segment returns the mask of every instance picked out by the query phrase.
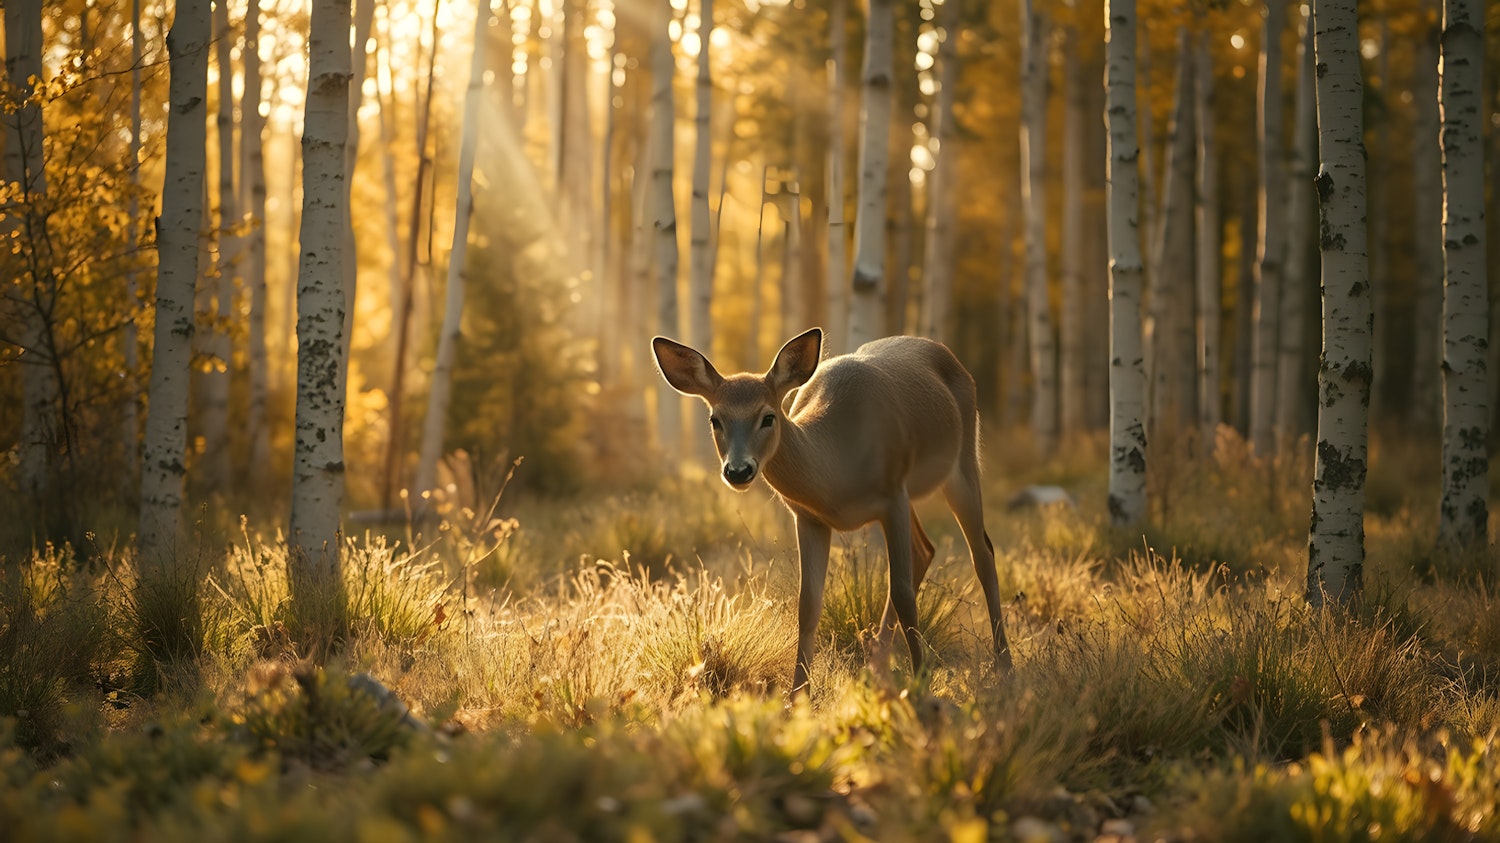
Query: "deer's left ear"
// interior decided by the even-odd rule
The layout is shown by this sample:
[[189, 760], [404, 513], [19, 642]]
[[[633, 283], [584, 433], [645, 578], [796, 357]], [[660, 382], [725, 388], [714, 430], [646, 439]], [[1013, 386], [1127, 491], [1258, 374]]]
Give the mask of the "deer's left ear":
[[804, 385], [812, 376], [820, 361], [822, 333], [820, 328], [814, 328], [786, 342], [779, 352], [770, 370], [766, 375], [766, 380], [775, 394], [782, 396], [791, 390]]
[[717, 390], [723, 379], [710, 362], [699, 351], [663, 337], [656, 337], [652, 343], [654, 353], [663, 376], [673, 388], [682, 393], [706, 398]]

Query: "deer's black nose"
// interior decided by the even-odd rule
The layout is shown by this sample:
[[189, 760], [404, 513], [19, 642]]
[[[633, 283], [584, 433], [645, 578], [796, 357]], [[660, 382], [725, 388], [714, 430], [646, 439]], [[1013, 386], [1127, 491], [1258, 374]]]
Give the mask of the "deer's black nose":
[[734, 485], [742, 485], [751, 481], [755, 475], [755, 466], [751, 463], [744, 463], [739, 465], [725, 464], [723, 471], [723, 475], [728, 482]]

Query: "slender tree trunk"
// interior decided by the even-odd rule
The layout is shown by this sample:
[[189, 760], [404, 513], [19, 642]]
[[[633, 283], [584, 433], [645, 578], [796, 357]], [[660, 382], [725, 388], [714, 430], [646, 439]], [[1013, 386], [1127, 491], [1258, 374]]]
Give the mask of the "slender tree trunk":
[[[885, 321], [882, 335], [897, 335], [906, 333], [911, 299], [911, 276], [913, 247], [914, 193], [910, 176], [910, 163], [905, 155], [890, 162], [887, 178], [888, 189], [886, 242], [888, 247], [887, 265], [889, 278], [884, 306]], [[907, 119], [893, 122], [894, 137], [900, 139], [899, 149], [909, 150], [913, 139]], [[912, 115], [911, 109], [903, 108], [901, 114]]]
[[1286, 219], [1289, 238], [1284, 268], [1278, 345], [1276, 419], [1276, 429], [1281, 438], [1288, 440], [1303, 433], [1303, 419], [1310, 385], [1304, 378], [1304, 328], [1311, 284], [1316, 280], [1309, 272], [1308, 245], [1314, 230], [1310, 216], [1313, 205], [1312, 193], [1317, 134], [1314, 81], [1313, 23], [1310, 12], [1303, 25], [1303, 35], [1299, 48], [1299, 74], [1295, 105], [1295, 135], [1288, 182]]
[[1440, 540], [1452, 548], [1484, 544], [1487, 540], [1488, 445], [1489, 433], [1487, 352], [1489, 319], [1485, 238], [1483, 116], [1482, 108], [1484, 5], [1470, 0], [1445, 0], [1442, 37], [1441, 90], [1444, 203], [1443, 226], [1444, 262], [1443, 337], [1443, 490], [1439, 528]]
[[1355, 0], [1315, 0], [1316, 92], [1321, 163], [1317, 184], [1321, 214], [1323, 317], [1323, 351], [1319, 377], [1319, 414], [1306, 598], [1314, 605], [1322, 605], [1327, 597], [1346, 604], [1361, 593], [1364, 556], [1363, 514], [1367, 468], [1367, 415], [1371, 377], [1370, 299], [1365, 228], [1365, 158], [1363, 146], [1363, 93]]
[[[598, 148], [594, 142], [587, 88], [590, 66], [585, 38], [587, 11], [585, 0], [564, 0], [562, 33], [557, 42], [561, 50], [561, 61], [553, 66], [557, 73], [559, 181], [557, 186], [560, 225], [576, 248], [568, 250], [576, 255], [571, 262], [573, 269], [583, 275], [601, 232], [595, 232], [596, 205], [593, 195], [594, 180], [593, 165]], [[575, 314], [587, 333], [597, 336], [599, 321], [605, 316], [600, 308], [602, 281], [597, 275], [589, 274], [582, 286], [582, 301]]]
[[1218, 152], [1215, 130], [1213, 60], [1208, 31], [1198, 33], [1194, 52], [1195, 112], [1197, 131], [1196, 209], [1197, 247], [1196, 258], [1197, 306], [1198, 425], [1205, 453], [1212, 453], [1221, 416], [1220, 379], [1220, 324], [1222, 305], [1220, 197], [1218, 175]]
[[756, 232], [755, 263], [751, 289], [749, 317], [747, 321], [747, 338], [743, 368], [748, 371], [756, 371], [761, 362], [760, 347], [761, 324], [764, 310], [765, 228], [765, 212], [768, 202], [766, 190], [768, 167], [763, 166], [760, 182], [760, 191]]
[[[600, 161], [601, 167], [598, 216], [595, 224], [598, 232], [592, 259], [592, 270], [600, 289], [601, 313], [596, 354], [599, 382], [611, 390], [618, 384], [621, 356], [615, 352], [619, 344], [621, 310], [624, 298], [621, 286], [622, 273], [613, 258], [618, 248], [614, 218], [615, 197], [614, 193], [616, 142], [616, 121], [614, 71], [618, 50], [618, 42], [612, 42], [608, 52], [607, 69], [603, 81], [603, 123]], [[502, 99], [510, 89], [502, 78], [500, 88]], [[501, 57], [501, 63], [508, 63], [510, 58], [508, 48]], [[508, 109], [504, 113], [504, 118], [508, 123], [512, 117]]]
[[1256, 269], [1256, 299], [1254, 337], [1252, 350], [1250, 439], [1255, 452], [1260, 457], [1270, 456], [1274, 450], [1277, 325], [1280, 312], [1281, 270], [1285, 252], [1285, 221], [1278, 218], [1285, 208], [1284, 155], [1282, 141], [1281, 34], [1285, 26], [1285, 2], [1270, 0], [1265, 5], [1265, 20], [1260, 67], [1257, 121], [1260, 171], [1258, 247]]
[[340, 563], [340, 516], [344, 484], [343, 420], [345, 400], [343, 389], [345, 310], [343, 263], [354, 256], [344, 254], [344, 231], [347, 196], [345, 184], [345, 150], [349, 129], [349, 85], [351, 72], [349, 0], [314, 0], [310, 25], [308, 82], [302, 143], [303, 201], [297, 293], [298, 372], [290, 536], [294, 549], [293, 601], [314, 605], [323, 600], [328, 587], [337, 583]]
[[391, 425], [382, 480], [382, 510], [390, 510], [394, 487], [400, 485], [403, 465], [404, 419], [406, 361], [413, 318], [423, 203], [432, 164], [427, 148], [436, 65], [436, 55], [439, 38], [439, 14], [441, 0], [433, 0], [431, 19], [431, 40], [433, 47], [428, 56], [425, 89], [415, 127], [415, 152], [417, 160], [417, 170], [408, 224], [408, 233], [403, 260], [400, 301], [395, 311], [396, 333], [389, 416]]
[[882, 282], [884, 276], [886, 208], [890, 121], [892, 100], [893, 0], [870, 0], [866, 33], [859, 145], [859, 194], [854, 247], [854, 263], [848, 327], [847, 348], [855, 349], [881, 335], [885, 317]]
[[1415, 45], [1413, 81], [1415, 117], [1412, 138], [1413, 187], [1410, 208], [1416, 279], [1415, 313], [1410, 324], [1415, 347], [1412, 356], [1413, 373], [1410, 406], [1411, 420], [1422, 430], [1431, 430], [1437, 426], [1440, 401], [1439, 370], [1443, 341], [1440, 331], [1443, 309], [1442, 155], [1439, 143], [1440, 131], [1438, 103], [1438, 32], [1424, 25], [1418, 32]]
[[264, 170], [263, 137], [265, 121], [259, 113], [262, 91], [262, 81], [259, 54], [260, 0], [248, 0], [245, 22], [244, 69], [244, 92], [242, 100], [241, 151], [241, 186], [250, 226], [245, 238], [245, 282], [249, 299], [247, 348], [248, 364], [248, 408], [246, 426], [250, 444], [247, 470], [252, 488], [262, 489], [262, 473], [266, 471], [270, 460], [270, 431], [267, 419], [268, 387], [268, 365], [266, 339], [266, 309], [267, 305], [266, 254], [267, 191]]
[[1109, 169], [1107, 181], [1108, 235], [1110, 246], [1110, 390], [1111, 394], [1109, 491], [1108, 504], [1111, 520], [1115, 525], [1132, 525], [1145, 517], [1146, 436], [1144, 423], [1146, 382], [1141, 327], [1142, 258], [1140, 248], [1138, 146], [1136, 130], [1136, 9], [1134, 0], [1110, 0], [1106, 7], [1106, 51], [1107, 119], [1109, 134]]
[[[652, 190], [651, 213], [656, 242], [657, 324], [661, 335], [680, 336], [678, 293], [679, 252], [673, 184], [675, 116], [673, 90], [675, 67], [669, 30], [672, 14], [671, 0], [655, 0], [657, 8], [651, 48], [652, 98]], [[658, 383], [657, 443], [669, 458], [675, 458], [680, 448], [683, 399], [674, 391]]]
[[961, 20], [961, 3], [944, 3], [940, 12], [943, 35], [937, 54], [938, 83], [931, 126], [931, 143], [936, 161], [926, 181], [926, 230], [922, 279], [924, 284], [922, 334], [939, 341], [947, 341], [952, 295], [954, 259], [954, 228], [958, 194], [957, 151], [958, 134], [954, 129], [954, 103], [958, 74], [957, 45]]
[[[1370, 279], [1373, 314], [1372, 351], [1372, 405], [1377, 419], [1386, 418], [1392, 409], [1390, 393], [1391, 378], [1392, 300], [1391, 250], [1388, 246], [1391, 228], [1390, 200], [1397, 195], [1387, 187], [1389, 180], [1384, 168], [1377, 167], [1369, 175], [1367, 190]], [[1392, 80], [1390, 55], [1393, 47], [1390, 30], [1390, 13], [1388, 8], [1377, 14], [1378, 52], [1373, 63], [1379, 87], [1371, 99], [1386, 104], [1373, 117], [1370, 131], [1372, 148], [1366, 150], [1367, 157], [1379, 161], [1394, 161], [1390, 129], [1397, 101], [1395, 87]], [[1432, 215], [1434, 233], [1437, 228], [1438, 161], [1434, 150], [1432, 161]], [[1436, 87], [1436, 76], [1431, 76], [1431, 85], [1425, 93], [1435, 121], [1436, 106], [1430, 94]], [[1431, 424], [1436, 411], [1427, 414], [1426, 421]], [[1436, 363], [1435, 350], [1430, 359]], [[1434, 281], [1434, 291], [1440, 282]]]
[[203, 487], [216, 493], [224, 491], [229, 481], [230, 455], [227, 439], [232, 346], [228, 328], [238, 278], [240, 239], [236, 231], [240, 223], [235, 178], [235, 132], [232, 52], [234, 37], [225, 0], [217, 0], [213, 5], [218, 86], [218, 108], [216, 119], [218, 150], [218, 254], [216, 268], [204, 280], [204, 295], [209, 300], [213, 321], [203, 340], [210, 361], [202, 379], [204, 448], [201, 466]]
[[1058, 400], [1056, 350], [1048, 293], [1048, 277], [1045, 220], [1046, 209], [1044, 164], [1047, 70], [1045, 22], [1030, 0], [1021, 0], [1022, 66], [1021, 92], [1022, 98], [1021, 143], [1022, 197], [1026, 222], [1026, 292], [1030, 366], [1033, 383], [1032, 428], [1040, 453], [1050, 456], [1055, 449], [1058, 435]]
[[209, 5], [194, 3], [178, 7], [167, 41], [170, 72], [166, 162], [157, 239], [159, 257], [155, 297], [154, 339], [143, 457], [140, 521], [136, 551], [144, 580], [175, 566], [184, 480], [190, 358], [195, 325], [194, 292], [198, 271], [200, 234], [206, 163], [206, 105], [208, 50], [211, 33]]
[[1090, 235], [1084, 228], [1084, 146], [1086, 141], [1087, 97], [1083, 80], [1084, 68], [1079, 56], [1079, 38], [1077, 25], [1070, 25], [1065, 29], [1064, 51], [1069, 58], [1064, 63], [1065, 119], [1062, 142], [1063, 176], [1062, 245], [1062, 285], [1060, 327], [1060, 424], [1063, 435], [1077, 433], [1084, 425], [1085, 402], [1084, 267], [1085, 252], [1082, 242]]
[[415, 489], [418, 499], [425, 501], [429, 492], [435, 488], [437, 463], [443, 452], [444, 433], [452, 391], [452, 377], [461, 331], [464, 302], [464, 268], [473, 202], [472, 183], [477, 144], [480, 103], [483, 93], [485, 63], [484, 50], [490, 9], [489, 0], [481, 0], [476, 12], [470, 76], [465, 97], [457, 185], [458, 192], [451, 252], [448, 264], [444, 313], [423, 427]]
[[59, 430], [58, 406], [60, 389], [55, 373], [55, 349], [50, 347], [48, 322], [55, 296], [45, 233], [41, 230], [38, 209], [46, 204], [47, 185], [43, 152], [44, 128], [41, 103], [30, 99], [33, 89], [31, 78], [45, 79], [42, 67], [42, 3], [38, 0], [13, 0], [4, 7], [7, 75], [18, 96], [18, 108], [4, 116], [5, 179], [22, 185], [20, 220], [7, 213], [0, 234], [17, 237], [24, 246], [25, 271], [19, 282], [22, 317], [21, 366], [22, 398], [18, 469], [22, 493], [35, 504], [52, 499], [51, 467], [52, 453], [63, 431]]
[[801, 214], [801, 198], [799, 185], [795, 178], [783, 183], [778, 199], [778, 207], [783, 220], [783, 242], [781, 288], [781, 337], [794, 336], [810, 327], [810, 320], [802, 304], [805, 298], [802, 294], [805, 288], [802, 275]]
[[830, 23], [830, 57], [827, 63], [828, 89], [828, 201], [826, 297], [827, 324], [824, 336], [825, 353], [836, 355], [847, 349], [847, 322], [849, 307], [845, 280], [848, 262], [848, 246], [845, 216], [844, 169], [845, 154], [843, 88], [844, 84], [847, 0], [831, 0]]
[[1239, 222], [1240, 244], [1236, 286], [1234, 359], [1232, 368], [1231, 415], [1233, 424], [1241, 436], [1248, 438], [1250, 423], [1251, 368], [1254, 327], [1253, 313], [1257, 296], [1255, 277], [1255, 252], [1249, 240], [1252, 234], [1257, 213], [1258, 192], [1251, 183], [1251, 176], [1244, 174], [1241, 188]]
[[1191, 42], [1184, 27], [1178, 31], [1178, 66], [1176, 100], [1168, 129], [1167, 165], [1163, 175], [1162, 193], [1164, 201], [1155, 252], [1153, 281], [1157, 284], [1150, 297], [1153, 318], [1152, 407], [1153, 432], [1180, 431], [1191, 426], [1196, 407], [1194, 396], [1195, 377], [1192, 305], [1195, 285], [1190, 281], [1193, 267], [1193, 195], [1195, 135], [1192, 108], [1194, 84]]
[[359, 254], [353, 222], [353, 187], [360, 146], [359, 112], [363, 102], [363, 85], [368, 65], [368, 45], [372, 28], [375, 0], [342, 0], [353, 5], [353, 48], [351, 58], [351, 77], [348, 84], [349, 105], [347, 142], [344, 149], [343, 184], [345, 195], [345, 216], [342, 235], [343, 241], [342, 283], [344, 299], [344, 322], [342, 332], [343, 360], [339, 375], [339, 389], [346, 394], [357, 304]]
[[[139, 337], [137, 323], [139, 292], [139, 279], [135, 268], [126, 272], [126, 301], [131, 314], [123, 327], [122, 343], [128, 394], [122, 404], [121, 434], [124, 458], [123, 492], [128, 500], [139, 490], [140, 438], [139, 409]], [[140, 200], [141, 191], [140, 154], [142, 143], [142, 110], [141, 106], [143, 51], [143, 38], [141, 34], [141, 0], [132, 0], [131, 133], [129, 149], [131, 192], [129, 203], [129, 219], [132, 247], [138, 245], [142, 236]]]
[[[709, 197], [712, 149], [711, 118], [713, 88], [710, 59], [710, 42], [713, 26], [713, 0], [700, 0], [699, 49], [696, 80], [695, 141], [691, 190], [690, 283], [691, 294], [690, 335], [693, 346], [710, 353], [713, 346], [712, 308], [714, 275], [710, 247], [710, 218]], [[707, 442], [707, 438], [699, 437], [696, 441]]]

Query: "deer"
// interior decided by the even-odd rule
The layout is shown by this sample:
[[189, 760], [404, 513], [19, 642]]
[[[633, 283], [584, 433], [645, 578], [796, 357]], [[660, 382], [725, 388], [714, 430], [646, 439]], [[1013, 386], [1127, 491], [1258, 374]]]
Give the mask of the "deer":
[[[661, 374], [672, 389], [704, 400], [725, 484], [740, 493], [762, 477], [793, 515], [799, 555], [798, 637], [791, 695], [807, 692], [834, 530], [847, 533], [878, 521], [884, 534], [889, 568], [889, 592], [877, 636], [884, 655], [900, 622], [915, 673], [922, 669], [922, 642], [918, 633], [916, 593], [934, 558], [934, 546], [922, 527], [913, 503], [940, 490], [964, 535], [989, 614], [996, 668], [1005, 675], [1013, 665], [1005, 633], [993, 545], [985, 529], [981, 496], [977, 390], [974, 379], [945, 344], [916, 336], [893, 336], [866, 343], [853, 352], [822, 360], [822, 330], [815, 327], [785, 342], [768, 372], [721, 375], [702, 352], [661, 336], [651, 342]], [[788, 411], [782, 407], [791, 391], [797, 391]]]

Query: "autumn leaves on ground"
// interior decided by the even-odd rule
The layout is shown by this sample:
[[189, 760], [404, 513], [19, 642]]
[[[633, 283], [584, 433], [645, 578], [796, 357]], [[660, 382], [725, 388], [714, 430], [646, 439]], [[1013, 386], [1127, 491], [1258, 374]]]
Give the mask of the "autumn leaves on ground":
[[[982, 606], [956, 524], [926, 508], [939, 559], [921, 594], [921, 627], [936, 666], [924, 676], [870, 670], [864, 649], [885, 597], [880, 541], [858, 533], [837, 545], [810, 699], [788, 702], [796, 576], [788, 519], [763, 491], [736, 497], [710, 480], [679, 480], [537, 507], [517, 504], [507, 519], [450, 507], [441, 526], [411, 543], [360, 537], [346, 552], [347, 638], [321, 654], [305, 620], [289, 610], [284, 543], [206, 513], [194, 548], [195, 579], [168, 593], [136, 593], [118, 549], [46, 550], [6, 570], [0, 706], [6, 711], [0, 814], [14, 839], [280, 839], [795, 840], [1014, 839], [1370, 840], [1493, 838], [1500, 790], [1495, 744], [1500, 613], [1493, 563], [1434, 556], [1427, 454], [1376, 449], [1366, 601], [1349, 617], [1309, 610], [1301, 596], [1307, 463], [1254, 464], [1237, 438], [1226, 434], [1211, 465], [1184, 462], [1159, 474], [1158, 499], [1172, 502], [1139, 542], [1103, 526], [1101, 443], [1079, 442], [1071, 458], [1038, 466], [1010, 441], [992, 442], [987, 491], [1017, 669], [1009, 678], [993, 673]], [[164, 608], [196, 605], [191, 653], [156, 652], [148, 630]], [[1005, 511], [1001, 504], [1024, 484], [1066, 482], [1084, 502], [1077, 508]]]

